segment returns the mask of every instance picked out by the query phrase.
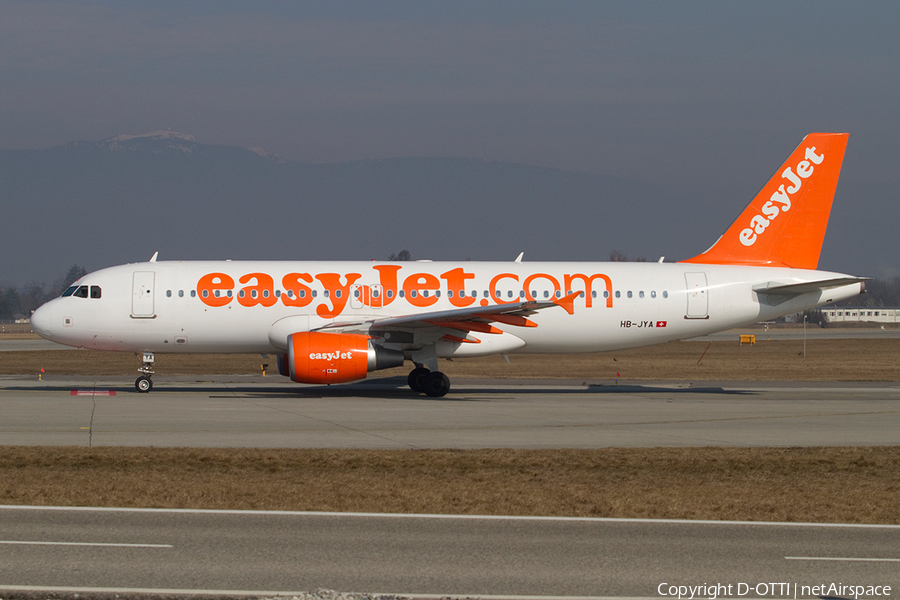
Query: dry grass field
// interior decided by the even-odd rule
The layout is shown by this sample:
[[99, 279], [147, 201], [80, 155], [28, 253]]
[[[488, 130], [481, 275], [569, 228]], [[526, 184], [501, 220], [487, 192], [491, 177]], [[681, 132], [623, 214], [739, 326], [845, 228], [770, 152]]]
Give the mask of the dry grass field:
[[0, 449], [0, 504], [387, 512], [406, 513], [486, 514], [875, 523], [900, 523], [900, 448], [719, 448], [556, 450], [304, 450], [8, 447]]
[[[500, 356], [441, 361], [441, 368], [450, 378], [513, 378], [611, 380], [619, 376], [619, 380], [790, 380], [813, 381], [900, 381], [900, 339], [809, 340], [804, 358], [802, 341], [765, 341], [760, 335], [756, 344], [742, 346], [737, 342], [673, 342], [644, 348], [606, 353], [574, 355], [511, 355], [509, 364]], [[60, 375], [122, 376], [125, 383], [133, 378], [141, 362], [134, 354], [71, 350], [64, 351], [0, 352], [0, 375], [19, 374], [36, 374], [43, 368], [47, 376]], [[259, 374], [264, 360], [260, 355], [183, 355], [159, 354], [154, 368], [159, 376], [174, 375]], [[370, 377], [406, 375], [409, 366], [371, 373]], [[277, 373], [274, 355], [266, 359], [270, 372]]]

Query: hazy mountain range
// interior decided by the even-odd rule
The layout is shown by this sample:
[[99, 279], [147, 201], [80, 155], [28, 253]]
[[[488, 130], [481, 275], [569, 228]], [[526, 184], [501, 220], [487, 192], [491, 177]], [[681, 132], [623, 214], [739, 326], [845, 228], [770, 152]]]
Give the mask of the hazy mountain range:
[[331, 164], [292, 163], [258, 150], [198, 143], [190, 136], [166, 131], [140, 136], [119, 136], [98, 142], [75, 142], [43, 150], [0, 150], [0, 194], [4, 226], [0, 244], [0, 284], [21, 285], [30, 281], [52, 281], [74, 263], [93, 269], [120, 263], [143, 261], [159, 250], [161, 260], [202, 259], [385, 259], [392, 253], [408, 248], [414, 258], [508, 260], [525, 250], [525, 260], [607, 260], [612, 249], [656, 261], [662, 253], [676, 260], [704, 251], [721, 231], [701, 230], [681, 201], [640, 182], [555, 169], [466, 158], [400, 158]]

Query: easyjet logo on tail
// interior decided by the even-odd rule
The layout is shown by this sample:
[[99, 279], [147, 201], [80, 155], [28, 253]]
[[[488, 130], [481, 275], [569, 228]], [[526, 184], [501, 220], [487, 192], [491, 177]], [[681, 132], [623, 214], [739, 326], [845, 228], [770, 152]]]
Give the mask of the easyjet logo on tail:
[[780, 176], [788, 182], [780, 185], [761, 209], [762, 215], [755, 215], [751, 220], [748, 227], [742, 230], [739, 235], [740, 242], [745, 246], [751, 246], [755, 244], [759, 236], [764, 234], [769, 225], [783, 212], [791, 210], [791, 197], [801, 190], [804, 180], [812, 175], [815, 169], [814, 165], [820, 165], [825, 158], [825, 154], [816, 154], [816, 146], [805, 148], [804, 159], [795, 166], [796, 174], [791, 167], [787, 167]]

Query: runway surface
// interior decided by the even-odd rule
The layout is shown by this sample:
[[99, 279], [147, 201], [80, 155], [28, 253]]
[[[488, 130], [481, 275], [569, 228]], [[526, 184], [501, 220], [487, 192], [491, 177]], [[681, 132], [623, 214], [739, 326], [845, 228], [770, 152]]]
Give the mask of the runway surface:
[[27, 445], [345, 448], [563, 448], [689, 446], [845, 446], [896, 445], [900, 428], [900, 385], [893, 383], [698, 382], [694, 383], [648, 382], [615, 386], [612, 382], [455, 380], [451, 394], [438, 400], [410, 392], [403, 378], [371, 379], [357, 384], [333, 386], [302, 386], [277, 377], [240, 376], [155, 378], [154, 392], [138, 395], [129, 382], [70, 378], [39, 381], [21, 376], [0, 377], [0, 445]]
[[900, 526], [839, 526], [624, 520], [469, 517], [203, 511], [70, 509], [0, 507], [0, 590], [15, 587], [81, 587], [114, 589], [300, 591], [322, 588], [408, 595], [599, 597], [659, 597], [673, 585], [731, 584], [733, 597], [740, 597], [738, 583], [749, 587], [742, 597], [803, 598], [835, 596], [827, 593], [802, 593], [802, 586], [829, 584], [893, 586], [888, 598], [896, 597], [900, 576]]

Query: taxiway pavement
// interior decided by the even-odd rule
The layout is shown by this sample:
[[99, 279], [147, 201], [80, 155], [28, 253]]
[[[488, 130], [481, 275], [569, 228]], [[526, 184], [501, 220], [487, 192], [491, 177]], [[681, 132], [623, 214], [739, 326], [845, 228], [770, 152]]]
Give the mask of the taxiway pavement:
[[900, 441], [900, 385], [895, 383], [739, 382], [645, 382], [616, 385], [611, 382], [496, 380], [455, 380], [450, 394], [439, 400], [409, 391], [404, 378], [371, 379], [355, 384], [331, 386], [302, 386], [277, 377], [235, 376], [155, 378], [155, 389], [149, 394], [137, 394], [130, 382], [71, 378], [38, 381], [24, 376], [0, 376], [0, 445], [36, 445], [309, 448], [561, 448], [695, 446], [854, 446], [893, 445]]

